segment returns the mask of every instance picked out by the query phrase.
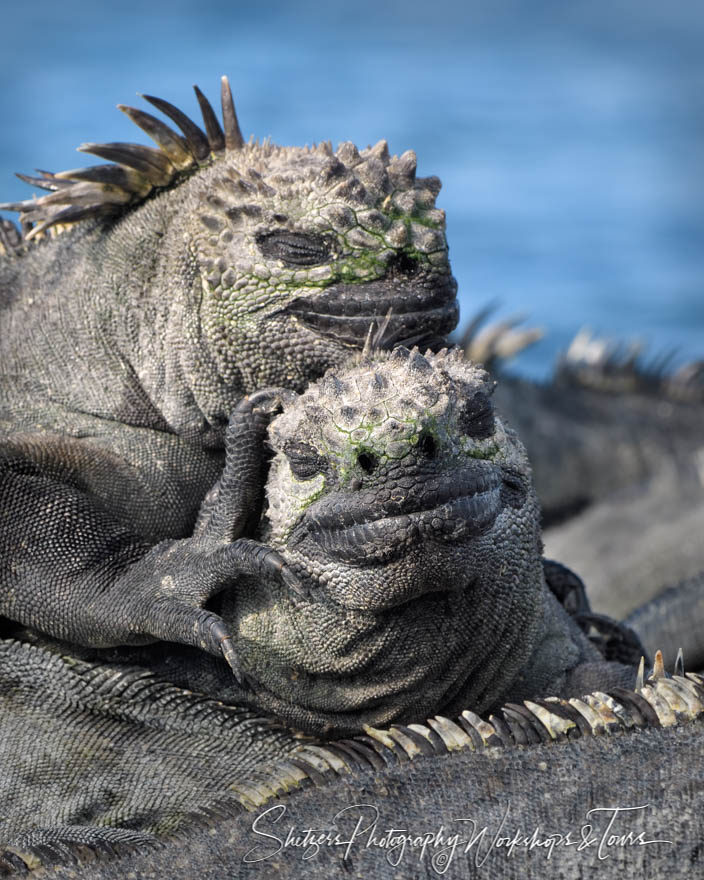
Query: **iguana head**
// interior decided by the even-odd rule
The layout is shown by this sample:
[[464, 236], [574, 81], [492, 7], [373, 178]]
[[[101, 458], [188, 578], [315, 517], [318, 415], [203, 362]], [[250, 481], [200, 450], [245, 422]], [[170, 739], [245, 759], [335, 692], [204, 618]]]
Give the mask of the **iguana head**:
[[240, 393], [271, 383], [299, 389], [362, 345], [371, 331], [378, 346], [412, 340], [430, 341], [444, 337], [457, 323], [456, 283], [449, 268], [444, 212], [434, 206], [441, 184], [437, 177], [416, 178], [416, 155], [411, 151], [391, 157], [385, 140], [360, 152], [352, 143], [342, 143], [335, 153], [328, 142], [309, 149], [243, 141], [227, 81], [223, 78], [223, 128], [201, 91], [197, 90], [207, 134], [169, 102], [147, 96], [148, 100], [177, 124], [180, 134], [149, 113], [126, 106], [119, 107], [157, 142], [158, 150], [133, 144], [84, 144], [81, 149], [117, 163], [23, 179], [52, 191], [42, 198], [0, 207], [20, 211], [28, 238], [40, 236], [49, 228], [96, 217], [117, 225], [133, 212], [146, 209], [152, 222], [163, 226], [169, 250], [177, 258], [171, 275], [188, 277], [190, 297], [198, 310], [198, 334], [222, 380]]
[[307, 593], [304, 599], [280, 586], [250, 585], [231, 597], [235, 610], [229, 613], [243, 664], [263, 687], [255, 696], [260, 706], [308, 729], [347, 729], [435, 711], [456, 701], [486, 709], [515, 679], [534, 647], [544, 601], [538, 509], [526, 454], [516, 436], [492, 410], [492, 382], [484, 370], [463, 360], [459, 351], [434, 354], [399, 348], [391, 353], [328, 373], [291, 401], [269, 427], [274, 455], [268, 481], [262, 540], [279, 551], [298, 575]]
[[510, 544], [525, 536], [525, 551], [539, 556], [537, 516], [527, 455], [519, 439], [494, 412], [491, 399], [494, 383], [483, 369], [464, 360], [459, 351], [425, 354], [399, 347], [389, 356], [325, 375], [274, 421], [269, 432], [275, 453], [268, 485], [267, 542], [284, 551], [288, 559], [297, 564], [317, 594], [348, 608], [371, 611], [397, 606], [430, 591], [463, 590], [470, 584], [486, 547], [503, 544], [511, 552]]
[[[216, 351], [220, 373], [226, 373], [236, 351], [239, 370], [246, 349], [256, 347], [255, 374], [246, 377], [246, 387], [275, 382], [302, 387], [301, 377], [313, 377], [348, 356], [351, 348], [361, 347], [371, 330], [381, 344], [408, 339], [442, 338], [457, 324], [456, 285], [449, 268], [443, 212], [433, 207], [440, 181], [415, 178], [416, 156], [410, 152], [391, 159], [384, 141], [360, 152], [350, 143], [342, 144], [334, 154], [328, 144], [312, 149], [249, 144], [204, 174], [191, 230], [191, 247], [203, 283], [202, 321]], [[269, 355], [261, 365], [262, 350]]]

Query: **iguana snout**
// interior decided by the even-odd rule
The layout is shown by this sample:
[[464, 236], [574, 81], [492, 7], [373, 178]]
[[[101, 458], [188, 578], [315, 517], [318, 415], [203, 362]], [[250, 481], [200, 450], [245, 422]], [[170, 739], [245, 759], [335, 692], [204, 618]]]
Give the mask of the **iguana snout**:
[[340, 491], [313, 503], [306, 511], [301, 521], [292, 532], [289, 544], [295, 544], [308, 536], [330, 557], [351, 565], [382, 565], [403, 556], [414, 543], [428, 542], [453, 545], [485, 534], [493, 525], [504, 505], [502, 494], [503, 481], [501, 469], [489, 463], [476, 462], [467, 467], [454, 468], [444, 473], [430, 476], [422, 471], [408, 477], [401, 485], [386, 480], [383, 488], [375, 491]]
[[398, 259], [392, 260], [386, 277], [381, 280], [351, 284], [345, 283], [335, 284], [325, 289], [322, 300], [320, 293], [296, 298], [283, 312], [295, 316], [303, 326], [352, 345], [358, 345], [367, 335], [371, 324], [382, 325], [381, 316], [388, 316], [379, 342], [390, 347], [391, 343], [409, 340], [430, 342], [434, 339], [444, 337], [454, 329], [458, 320], [457, 283], [451, 275], [438, 275], [424, 271], [419, 264], [409, 259], [403, 262], [403, 271], [396, 267], [402, 262]]

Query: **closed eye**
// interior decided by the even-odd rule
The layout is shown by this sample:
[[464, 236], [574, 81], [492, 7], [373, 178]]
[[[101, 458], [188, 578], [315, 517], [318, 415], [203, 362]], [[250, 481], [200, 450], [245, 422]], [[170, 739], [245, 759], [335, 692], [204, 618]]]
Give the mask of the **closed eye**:
[[325, 458], [319, 455], [315, 449], [302, 442], [295, 442], [288, 445], [284, 448], [284, 453], [287, 458], [291, 471], [296, 479], [303, 481], [309, 480], [326, 470], [327, 466], [327, 462]]
[[329, 239], [324, 236], [313, 233], [304, 233], [280, 230], [259, 235], [256, 240], [257, 245], [263, 256], [273, 259], [278, 259], [288, 265], [297, 266], [314, 266], [323, 264], [329, 261], [331, 254], [331, 245]]

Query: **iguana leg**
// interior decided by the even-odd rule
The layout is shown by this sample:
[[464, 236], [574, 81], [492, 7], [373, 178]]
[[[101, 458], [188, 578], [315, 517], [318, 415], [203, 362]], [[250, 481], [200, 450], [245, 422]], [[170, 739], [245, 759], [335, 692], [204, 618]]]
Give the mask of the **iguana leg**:
[[637, 633], [623, 622], [617, 621], [606, 616], [592, 612], [583, 581], [571, 569], [553, 560], [543, 559], [543, 567], [547, 585], [563, 607], [582, 630], [598, 648], [605, 660], [624, 664], [637, 665], [641, 657], [647, 654]]
[[4, 521], [0, 536], [0, 614], [56, 637], [91, 647], [146, 644], [160, 639], [194, 645], [228, 660], [236, 676], [241, 675], [232, 641], [220, 617], [202, 607], [209, 598], [233, 584], [239, 574], [253, 574], [265, 580], [280, 580], [295, 590], [298, 581], [278, 553], [250, 539], [239, 537], [252, 513], [258, 511], [262, 489], [261, 470], [267, 414], [262, 408], [272, 403], [276, 393], [270, 391], [242, 402], [235, 410], [228, 431], [228, 447], [225, 470], [199, 517], [197, 535], [151, 544], [110, 512], [109, 498], [99, 497], [76, 482], [68, 468], [52, 470], [9, 447], [0, 451], [0, 514]]
[[226, 462], [222, 475], [203, 501], [193, 535], [198, 537], [211, 538], [216, 541], [232, 541], [258, 525], [264, 493], [263, 489], [266, 477], [264, 442], [268, 425], [274, 410], [279, 402], [293, 394], [283, 389], [266, 388], [244, 397], [237, 405], [230, 418], [225, 438]]

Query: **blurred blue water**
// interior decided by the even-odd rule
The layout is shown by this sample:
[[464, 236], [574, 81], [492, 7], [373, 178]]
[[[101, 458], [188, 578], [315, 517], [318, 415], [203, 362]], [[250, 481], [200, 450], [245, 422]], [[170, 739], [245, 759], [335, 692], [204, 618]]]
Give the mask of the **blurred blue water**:
[[516, 361], [519, 371], [544, 377], [557, 353], [583, 324], [622, 337], [644, 337], [655, 351], [678, 347], [680, 360], [704, 356], [704, 6], [687, 0], [493, 1], [426, 0], [286, 3], [276, 0], [256, 8], [249, 3], [124, 0], [120, 8], [77, 0], [39, 3], [5, 5], [0, 50], [0, 121], [0, 198], [24, 198], [30, 190], [11, 175], [37, 167], [57, 170], [85, 163], [72, 150], [83, 140], [141, 140], [138, 131], [113, 108], [117, 102], [135, 103], [137, 90], [158, 94], [197, 114], [190, 86], [196, 81], [214, 99], [222, 72], [231, 77], [243, 130], [282, 143], [353, 140], [362, 146], [387, 137], [393, 152], [416, 149], [420, 174], [438, 174], [445, 184], [438, 202], [448, 213], [448, 234], [464, 317], [492, 299], [502, 302], [501, 316], [521, 311], [548, 331], [546, 339]]

